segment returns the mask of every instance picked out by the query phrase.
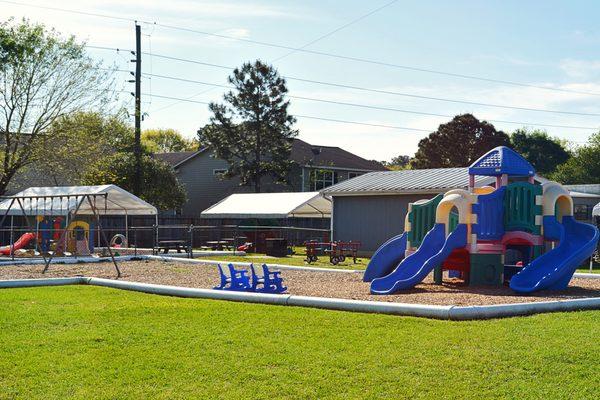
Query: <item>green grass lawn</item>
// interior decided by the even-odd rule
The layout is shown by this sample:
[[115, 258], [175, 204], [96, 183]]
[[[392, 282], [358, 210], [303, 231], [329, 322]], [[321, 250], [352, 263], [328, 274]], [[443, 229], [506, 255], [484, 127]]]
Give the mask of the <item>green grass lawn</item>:
[[249, 253], [244, 256], [227, 255], [219, 256], [210, 256], [210, 260], [222, 260], [225, 262], [229, 261], [250, 262], [258, 264], [266, 263], [269, 264], [277, 264], [297, 266], [306, 266], [332, 268], [345, 269], [365, 269], [370, 259], [362, 257], [358, 258], [356, 263], [354, 263], [352, 258], [348, 258], [343, 262], [336, 265], [330, 264], [328, 256], [319, 256], [319, 259], [315, 262], [308, 264], [306, 260], [305, 248], [301, 247], [295, 247], [294, 250], [295, 254], [284, 257], [276, 257], [266, 256], [265, 254]]
[[580, 312], [474, 322], [455, 322], [288, 307], [163, 297], [103, 288], [81, 286], [0, 290], [0, 398], [47, 399], [81, 398], [132, 399], [199, 398], [220, 399], [427, 398], [593, 399], [600, 397], [600, 343], [597, 334], [600, 323], [600, 312]]

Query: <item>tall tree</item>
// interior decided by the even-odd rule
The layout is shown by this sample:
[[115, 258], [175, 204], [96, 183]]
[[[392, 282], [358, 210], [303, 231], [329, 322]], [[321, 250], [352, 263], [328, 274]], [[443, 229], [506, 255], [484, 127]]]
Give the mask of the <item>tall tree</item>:
[[177, 152], [197, 150], [199, 146], [197, 140], [184, 138], [181, 133], [173, 129], [149, 129], [142, 132], [142, 145], [149, 151], [153, 153]]
[[[186, 201], [186, 191], [182, 184], [178, 181], [173, 168], [169, 165], [146, 154], [142, 156], [142, 181], [140, 197], [162, 210], [175, 210], [181, 207]], [[133, 191], [134, 176], [136, 167], [135, 156], [131, 153], [120, 152], [102, 158], [87, 171], [82, 180], [83, 184], [90, 185], [115, 184], [128, 191]]]
[[511, 146], [519, 153], [523, 156], [533, 165], [537, 172], [543, 175], [547, 175], [554, 172], [559, 165], [564, 163], [570, 158], [570, 154], [565, 148], [563, 144], [560, 140], [550, 137], [545, 131], [539, 130], [530, 131], [526, 129], [518, 129], [511, 134]]
[[61, 116], [95, 106], [102, 106], [111, 96], [112, 72], [101, 69], [101, 63], [93, 61], [85, 52], [84, 45], [77, 43], [73, 37], [63, 38], [56, 31], [46, 29], [43, 25], [33, 24], [26, 20], [19, 23], [10, 20], [0, 24], [0, 194], [4, 194], [9, 184], [16, 173], [35, 161], [35, 147], [41, 135], [45, 133], [54, 121]]
[[464, 167], [469, 165], [486, 152], [495, 147], [503, 145], [508, 146], [510, 142], [509, 136], [501, 131], [497, 131], [493, 125], [485, 121], [480, 121], [471, 114], [462, 114], [454, 117], [450, 122], [440, 125], [436, 131], [420, 141], [415, 157], [411, 161], [411, 167], [420, 169], [435, 168]]
[[125, 119], [122, 113], [111, 115], [103, 115], [97, 112], [77, 112], [60, 117], [54, 121], [45, 134], [40, 136], [36, 153], [37, 161], [31, 167], [45, 172], [46, 176], [51, 178], [55, 185], [67, 183], [73, 185], [81, 184], [83, 177], [98, 159], [98, 154], [107, 157], [119, 152], [133, 152], [134, 137], [132, 128]]
[[409, 167], [410, 157], [411, 156], [405, 155], [399, 155], [394, 157], [389, 161], [385, 161], [381, 162], [383, 165], [389, 169], [394, 170], [401, 170], [405, 169]]
[[291, 142], [298, 132], [292, 128], [296, 118], [288, 114], [289, 102], [286, 98], [287, 89], [285, 80], [281, 78], [275, 68], [258, 60], [253, 63], [245, 63], [240, 68], [236, 68], [228, 79], [231, 84], [235, 86], [235, 92], [230, 91], [224, 95], [224, 104], [212, 103], [208, 106], [212, 114], [209, 124], [198, 131], [198, 141], [213, 151], [216, 157], [226, 160], [229, 165], [226, 177], [238, 176], [242, 184], [253, 184], [255, 192], [260, 192], [263, 178], [269, 176], [276, 182], [287, 182], [288, 174], [292, 164], [289, 158], [291, 151]]
[[573, 156], [563, 164], [558, 166], [556, 172], [550, 175], [550, 178], [564, 184], [600, 184], [600, 131], [591, 136], [586, 145], [580, 147], [575, 150]]

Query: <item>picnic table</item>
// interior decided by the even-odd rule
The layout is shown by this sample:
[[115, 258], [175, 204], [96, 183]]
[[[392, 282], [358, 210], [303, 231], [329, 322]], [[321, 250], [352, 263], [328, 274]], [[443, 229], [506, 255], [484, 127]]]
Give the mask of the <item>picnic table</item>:
[[213, 250], [223, 250], [223, 248], [227, 248], [227, 250], [230, 246], [230, 242], [226, 240], [217, 240], [213, 241], [206, 241], [207, 246], [211, 248]]
[[186, 252], [187, 250], [186, 241], [184, 240], [164, 240], [158, 242], [157, 252], [160, 252], [162, 250], [164, 254], [167, 254], [171, 249], [176, 250], [177, 250], [177, 253], [181, 253], [182, 251]]

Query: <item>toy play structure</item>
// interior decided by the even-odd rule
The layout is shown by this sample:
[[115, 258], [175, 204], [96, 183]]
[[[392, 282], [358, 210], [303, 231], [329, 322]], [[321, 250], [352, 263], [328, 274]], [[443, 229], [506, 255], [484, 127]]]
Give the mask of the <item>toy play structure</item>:
[[251, 277], [246, 269], [236, 270], [232, 263], [228, 264], [229, 276], [226, 275], [220, 264], [217, 265], [220, 277], [220, 284], [213, 289], [220, 290], [243, 291], [265, 293], [282, 293], [286, 291], [287, 287], [283, 286], [283, 280], [280, 275], [280, 271], [270, 271], [265, 263], [262, 267], [263, 276], [261, 278], [257, 273], [252, 263], [250, 266]]
[[[414, 287], [433, 271], [435, 283], [441, 284], [444, 270], [449, 271], [449, 276], [460, 278], [470, 285], [502, 285], [506, 280], [514, 290], [523, 294], [545, 289], [561, 290], [566, 288], [575, 271], [595, 250], [599, 237], [598, 229], [594, 226], [576, 221], [573, 216], [573, 203], [568, 191], [555, 181], [537, 185], [534, 180], [535, 172], [531, 164], [508, 147], [497, 147], [484, 155], [470, 166], [468, 190], [456, 189], [427, 200], [423, 200], [410, 204], [406, 218], [406, 232], [390, 239], [379, 248], [372, 258], [364, 275], [364, 280], [370, 282], [372, 294], [389, 294]], [[496, 177], [494, 186], [475, 187], [475, 176]]]
[[0, 255], [9, 255], [17, 250], [25, 248], [36, 238], [36, 234], [29, 232], [24, 234], [11, 246], [9, 245], [0, 247]]

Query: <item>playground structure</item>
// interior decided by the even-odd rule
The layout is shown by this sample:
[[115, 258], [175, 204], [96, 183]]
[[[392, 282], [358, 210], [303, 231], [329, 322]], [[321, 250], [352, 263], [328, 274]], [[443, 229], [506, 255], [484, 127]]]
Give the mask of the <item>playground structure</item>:
[[280, 275], [280, 271], [270, 271], [265, 263], [262, 266], [263, 276], [259, 277], [255, 269], [253, 264], [250, 264], [250, 270], [251, 276], [248, 275], [248, 270], [242, 269], [236, 270], [232, 263], [228, 264], [229, 276], [226, 275], [220, 264], [217, 265], [220, 277], [220, 284], [213, 288], [217, 290], [245, 291], [249, 292], [270, 293], [279, 294], [286, 291], [287, 287], [283, 286], [283, 280]]
[[[25, 251], [23, 255], [32, 256], [41, 256], [45, 265], [43, 272], [46, 272], [53, 258], [72, 255], [77, 256], [90, 256], [95, 250], [94, 242], [106, 244], [101, 250], [110, 256], [119, 277], [120, 272], [108, 239], [101, 223], [100, 215], [124, 215], [127, 224], [127, 215], [157, 215], [156, 208], [115, 185], [100, 185], [102, 186], [42, 187], [29, 188], [13, 196], [3, 196], [0, 205], [1, 220], [0, 227], [4, 227], [5, 220], [10, 216], [10, 244], [0, 248], [0, 254], [13, 257], [25, 247], [33, 245], [33, 249]], [[15, 217], [24, 220], [26, 232], [14, 243], [15, 228], [14, 223]], [[8, 229], [2, 229], [2, 233], [6, 233]]]
[[[405, 222], [406, 232], [390, 239], [379, 248], [372, 258], [362, 280], [371, 283], [371, 294], [389, 294], [414, 287], [433, 271], [435, 283], [442, 284], [443, 271], [449, 271], [449, 276], [460, 278], [469, 285], [502, 285], [507, 281], [515, 292], [526, 293], [542, 290], [561, 290], [566, 288], [578, 266], [593, 254], [599, 240], [599, 232], [595, 226], [576, 221], [573, 216], [573, 202], [567, 190], [557, 183], [549, 181], [541, 185], [534, 183], [535, 171], [529, 162], [508, 147], [497, 147], [481, 157], [470, 166], [468, 190], [456, 189], [427, 200], [423, 200], [410, 204]], [[495, 177], [495, 186], [474, 187], [476, 175]]]

